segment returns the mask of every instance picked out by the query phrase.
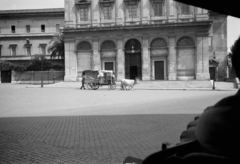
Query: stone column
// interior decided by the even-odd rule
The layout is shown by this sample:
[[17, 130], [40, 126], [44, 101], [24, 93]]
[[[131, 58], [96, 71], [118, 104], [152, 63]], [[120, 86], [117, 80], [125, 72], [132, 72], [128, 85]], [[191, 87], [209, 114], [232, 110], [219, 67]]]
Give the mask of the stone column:
[[77, 59], [75, 49], [74, 40], [65, 40], [65, 72], [64, 81], [76, 81], [77, 79]]
[[197, 37], [197, 45], [196, 58], [196, 79], [199, 80], [208, 80], [210, 79], [209, 68], [209, 52], [208, 35], [206, 34], [198, 34]]
[[101, 62], [99, 50], [99, 42], [98, 38], [93, 38], [93, 61], [92, 65], [94, 70], [100, 70], [101, 68]]
[[148, 36], [143, 36], [143, 41], [142, 56], [142, 80], [150, 80], [150, 57], [149, 50], [149, 46], [148, 42], [149, 44]]
[[116, 76], [117, 80], [123, 79], [125, 78], [125, 74], [124, 59], [125, 59], [124, 56], [125, 58], [123, 43], [123, 39], [122, 37], [118, 37], [117, 40], [117, 60], [116, 65], [117, 63], [116, 70], [117, 68], [116, 72]]
[[169, 35], [169, 47], [168, 62], [168, 80], [176, 80], [177, 78], [176, 70], [177, 66], [177, 58], [176, 43], [175, 35]]

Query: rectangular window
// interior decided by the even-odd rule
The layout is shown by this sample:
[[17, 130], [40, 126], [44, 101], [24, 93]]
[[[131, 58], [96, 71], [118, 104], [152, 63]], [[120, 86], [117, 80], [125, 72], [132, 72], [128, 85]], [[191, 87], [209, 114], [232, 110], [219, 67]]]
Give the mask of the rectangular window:
[[45, 25], [41, 25], [41, 32], [45, 32]]
[[129, 14], [129, 18], [137, 18], [137, 5], [133, 4], [135, 5], [129, 5], [128, 8]]
[[11, 26], [11, 29], [12, 33], [13, 33], [17, 32], [15, 30], [15, 26]]
[[0, 45], [0, 55], [1, 57], [1, 53], [2, 45]]
[[80, 8], [80, 21], [88, 21], [88, 8]]
[[30, 33], [30, 25], [26, 25], [26, 32], [29, 33]]
[[30, 56], [31, 54], [31, 47], [26, 47], [27, 56]]
[[16, 56], [16, 46], [11, 46], [11, 56]]
[[46, 55], [46, 45], [44, 44], [40, 44], [40, 52], [42, 55]]
[[104, 20], [111, 20], [112, 18], [112, 7], [111, 6], [107, 6], [103, 8]]
[[183, 15], [190, 15], [190, 6], [189, 5], [180, 3], [180, 14]]
[[164, 6], [163, 2], [158, 2], [160, 3], [154, 3], [153, 6], [154, 12], [154, 16], [163, 16], [163, 4]]
[[114, 62], [105, 62], [104, 65], [105, 69], [104, 67], [105, 70], [110, 70], [114, 71]]
[[59, 32], [60, 30], [60, 24], [56, 24], [56, 32]]

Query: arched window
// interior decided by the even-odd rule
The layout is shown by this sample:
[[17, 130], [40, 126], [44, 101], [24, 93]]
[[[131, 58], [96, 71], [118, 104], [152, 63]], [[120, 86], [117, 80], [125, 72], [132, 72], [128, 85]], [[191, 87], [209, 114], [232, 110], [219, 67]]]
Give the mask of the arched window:
[[167, 44], [165, 40], [160, 38], [156, 38], [158, 39], [155, 39], [152, 41], [150, 46], [152, 47], [150, 48], [156, 48], [163, 47], [167, 47]]
[[180, 39], [179, 40], [177, 44], [178, 47], [192, 46], [195, 46], [195, 44], [193, 40], [189, 37], [184, 37]]
[[109, 41], [104, 41], [101, 46], [101, 49], [104, 50], [115, 50], [116, 48], [115, 43], [113, 41], [107, 40]]
[[84, 41], [80, 42], [77, 46], [77, 50], [91, 50], [92, 48], [91, 44], [90, 43], [86, 41]]

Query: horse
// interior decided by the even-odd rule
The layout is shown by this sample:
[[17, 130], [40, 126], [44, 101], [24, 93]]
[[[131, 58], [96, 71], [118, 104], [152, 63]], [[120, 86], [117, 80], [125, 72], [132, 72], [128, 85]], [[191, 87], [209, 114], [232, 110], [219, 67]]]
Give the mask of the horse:
[[[123, 79], [119, 80], [121, 81], [121, 90], [134, 90], [134, 85], [138, 84], [140, 82], [139, 79], [140, 78], [135, 78], [135, 80], [127, 79]], [[126, 88], [129, 87], [128, 89]]]

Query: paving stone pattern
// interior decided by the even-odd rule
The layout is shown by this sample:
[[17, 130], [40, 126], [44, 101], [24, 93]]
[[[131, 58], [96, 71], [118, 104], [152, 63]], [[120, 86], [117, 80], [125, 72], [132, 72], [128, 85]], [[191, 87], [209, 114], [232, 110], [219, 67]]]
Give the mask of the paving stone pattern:
[[186, 129], [187, 123], [193, 119], [195, 115], [187, 114], [159, 114], [155, 115], [121, 115], [99, 116], [78, 116], [34, 117], [30, 117], [0, 118], [0, 164], [11, 163], [12, 164], [43, 163], [47, 163], [51, 164], [60, 163], [101, 164], [120, 164], [128, 156], [144, 159], [148, 155], [161, 149], [161, 144], [166, 141], [174, 144], [179, 142], [179, 137], [181, 132]]

